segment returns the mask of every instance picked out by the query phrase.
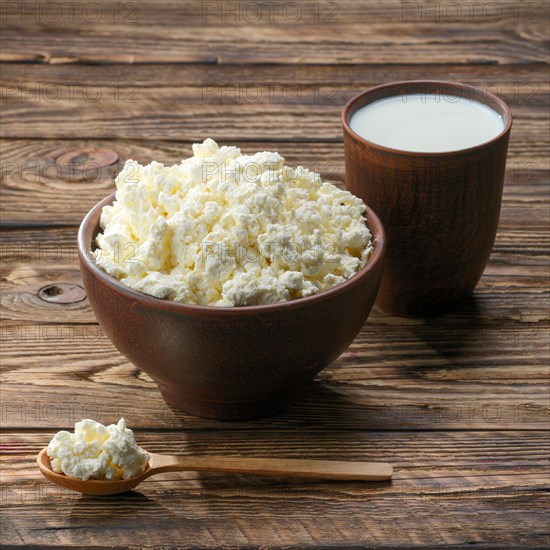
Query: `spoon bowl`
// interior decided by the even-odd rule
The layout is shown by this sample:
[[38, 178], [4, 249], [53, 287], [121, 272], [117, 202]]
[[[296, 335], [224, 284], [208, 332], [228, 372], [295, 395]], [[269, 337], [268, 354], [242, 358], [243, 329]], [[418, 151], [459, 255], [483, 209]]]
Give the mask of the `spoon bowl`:
[[42, 474], [49, 480], [63, 487], [79, 493], [100, 496], [112, 495], [129, 491], [139, 484], [151, 474], [151, 467], [148, 465], [145, 471], [138, 475], [128, 479], [112, 480], [98, 480], [96, 479], [84, 480], [74, 477], [54, 472], [51, 467], [50, 459], [47, 453], [47, 448], [43, 448], [39, 453], [37, 459], [38, 466]]
[[392, 465], [385, 463], [297, 459], [252, 458], [242, 457], [190, 456], [163, 455], [150, 453], [149, 463], [143, 472], [131, 478], [114, 480], [99, 480], [95, 479], [85, 480], [57, 473], [52, 470], [46, 447], [38, 453], [37, 462], [41, 473], [49, 480], [70, 490], [84, 494], [100, 496], [112, 495], [130, 491], [150, 476], [165, 472], [186, 471], [203, 471], [274, 476], [302, 477], [321, 479], [344, 480], [381, 481], [392, 479], [393, 471]]

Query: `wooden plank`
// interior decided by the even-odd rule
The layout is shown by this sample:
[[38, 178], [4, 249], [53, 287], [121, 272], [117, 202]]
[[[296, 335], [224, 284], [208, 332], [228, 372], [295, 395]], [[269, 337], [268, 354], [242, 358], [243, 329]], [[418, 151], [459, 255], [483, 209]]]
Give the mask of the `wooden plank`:
[[[378, 432], [317, 433], [308, 431], [244, 432], [227, 429], [222, 432], [137, 432], [137, 440], [150, 451], [189, 454], [222, 454], [235, 456], [320, 457], [387, 460], [394, 464], [396, 472], [392, 482], [366, 483], [329, 483], [250, 476], [205, 474], [165, 474], [144, 483], [137, 491], [109, 498], [82, 497], [44, 481], [33, 462], [38, 450], [46, 445], [53, 432], [12, 432], [2, 435], [3, 497], [3, 544], [126, 545], [131, 528], [132, 539], [148, 545], [170, 544], [214, 546], [243, 545], [309, 546], [332, 545], [342, 548], [362, 545], [419, 546], [461, 545], [479, 541], [481, 547], [503, 547], [513, 544], [542, 547], [547, 540], [543, 492], [549, 488], [544, 474], [548, 466], [547, 439], [543, 432], [468, 432], [468, 439], [456, 433]], [[353, 437], [353, 447], [341, 443]]]
[[[42, 2], [21, 10], [11, 4], [4, 9], [0, 60], [53, 63], [163, 63], [167, 62], [250, 63], [365, 63], [388, 64], [398, 60], [402, 63], [504, 63], [547, 62], [548, 4], [542, 0], [525, 5], [511, 0], [497, 4], [477, 3], [478, 10], [457, 3], [460, 14], [444, 5], [439, 15], [428, 3], [403, 3], [398, 0], [364, 2], [290, 2], [295, 6], [304, 6], [297, 18], [293, 9], [283, 12], [288, 2], [274, 3], [282, 8], [275, 17], [270, 17], [264, 2], [254, 3], [264, 7], [264, 15], [257, 19], [253, 14], [223, 17], [227, 2], [206, 2], [206, 8], [220, 9], [220, 14], [208, 14], [202, 5], [200, 13], [196, 2], [177, 4], [173, 2], [114, 4], [122, 7], [117, 17], [110, 3], [96, 3], [95, 14], [77, 8], [73, 16], [66, 9], [51, 7], [47, 12]], [[236, 2], [237, 7], [251, 6], [253, 2]], [[308, 8], [316, 5], [319, 15]]]
[[[3, 137], [30, 137], [29, 129], [45, 137], [67, 137], [67, 132], [76, 137], [126, 137], [123, 133], [128, 124], [128, 116], [132, 117], [132, 137], [187, 140], [200, 139], [214, 127], [228, 137], [249, 138], [255, 132], [253, 139], [274, 138], [254, 122], [262, 113], [276, 119], [280, 141], [293, 130], [294, 124], [289, 126], [289, 118], [312, 114], [311, 124], [318, 125], [317, 116], [327, 115], [326, 128], [321, 134], [314, 128], [316, 139], [333, 139], [340, 136], [340, 118], [336, 115], [347, 100], [358, 92], [383, 82], [418, 78], [420, 69], [423, 78], [463, 81], [499, 95], [509, 103], [520, 118], [537, 121], [531, 110], [545, 108], [550, 101], [546, 65], [494, 67], [426, 66], [419, 68], [403, 65], [392, 67], [353, 66], [241, 67], [220, 67], [214, 72], [206, 65], [91, 66], [35, 66], [10, 64], [2, 66]], [[304, 127], [302, 134], [292, 133], [287, 137], [306, 139], [311, 128]], [[166, 116], [167, 105], [178, 104], [177, 112], [171, 110], [169, 124]], [[160, 136], [152, 125], [155, 119], [164, 129]], [[63, 121], [61, 125], [57, 115], [62, 112]], [[179, 127], [181, 131], [177, 136], [172, 132]], [[212, 124], [212, 116], [219, 119], [216, 124]], [[61, 126], [65, 133], [58, 133]]]
[[[341, 141], [341, 110], [347, 100], [352, 98], [358, 90], [343, 92], [337, 103], [326, 104], [320, 103], [302, 104], [290, 103], [285, 105], [267, 104], [208, 104], [200, 94], [191, 99], [179, 90], [166, 90], [159, 94], [154, 90], [142, 90], [136, 103], [116, 103], [105, 101], [94, 105], [84, 100], [69, 104], [59, 103], [55, 109], [43, 103], [23, 105], [10, 101], [3, 105], [3, 122], [0, 134], [1, 138], [44, 138], [174, 140], [202, 141], [206, 136], [221, 141]], [[514, 110], [514, 140], [519, 138], [518, 147], [526, 147], [523, 141], [530, 131], [532, 152], [543, 158], [548, 143], [547, 138], [546, 107], [537, 105], [517, 105]], [[168, 104], [178, 104], [179, 108], [169, 113]]]
[[[540, 324], [480, 326], [436, 322], [424, 325], [386, 324], [380, 322], [380, 315], [374, 315], [374, 322], [369, 322], [344, 355], [319, 375], [305, 397], [287, 411], [270, 419], [239, 424], [240, 429], [259, 427], [311, 426], [317, 429], [499, 429], [540, 429], [549, 423], [548, 356], [548, 328]], [[113, 422], [115, 417], [125, 413], [136, 425], [145, 428], [171, 428], [184, 422], [188, 429], [210, 427], [223, 429], [223, 424], [192, 418], [167, 406], [160, 396], [153, 381], [119, 354], [95, 325], [4, 323], [2, 333], [3, 362], [2, 371], [2, 419], [4, 427], [68, 427], [78, 418], [99, 416], [99, 420]]]
[[[76, 224], [70, 227], [14, 228], [5, 228], [0, 234], [0, 258], [5, 272], [16, 269], [19, 264], [24, 264], [34, 270], [47, 272], [49, 265], [54, 264], [60, 269], [72, 271], [78, 268], [77, 247], [76, 241], [77, 229]], [[544, 277], [550, 251], [550, 237], [545, 229], [544, 219], [542, 216], [538, 223], [529, 223], [529, 231], [524, 229], [528, 224], [513, 227], [511, 221], [505, 224], [501, 222], [496, 239], [490, 265], [494, 264], [495, 276], [499, 274], [499, 265], [505, 264], [517, 274]], [[527, 267], [521, 272], [523, 266], [542, 266], [539, 270]], [[16, 278], [7, 277], [5, 283], [16, 282]]]
[[[81, 184], [79, 191], [85, 193], [88, 188], [94, 185], [103, 185], [103, 195], [95, 195], [97, 201], [113, 188], [113, 181], [126, 159], [131, 158], [144, 164], [155, 160], [168, 164], [178, 163], [192, 154], [191, 146], [194, 140], [173, 142], [160, 140], [154, 141], [76, 139], [72, 140], [56, 139], [31, 139], [25, 140], [5, 139], [0, 142], [0, 157], [2, 172], [2, 182], [6, 187], [11, 182], [28, 186], [24, 191], [31, 192], [30, 184], [48, 184], [53, 189], [56, 185]], [[345, 170], [343, 144], [339, 141], [334, 143], [286, 141], [282, 139], [273, 141], [257, 140], [249, 142], [239, 139], [231, 141], [221, 139], [219, 145], [238, 145], [245, 154], [261, 150], [278, 150], [285, 158], [288, 165], [295, 166], [301, 164], [319, 172], [328, 180], [337, 183], [343, 183]], [[509, 148], [507, 190], [533, 198], [537, 195], [542, 198], [547, 198], [547, 178], [550, 162], [534, 143], [529, 149], [526, 135], [514, 127], [513, 138]], [[71, 199], [70, 195], [64, 197], [66, 201]], [[544, 141], [540, 142], [540, 150], [544, 145]]]
[[442, 5], [435, 7], [407, 4], [394, 0], [337, 0], [331, 3], [321, 4], [313, 0], [283, 0], [274, 3], [270, 10], [262, 1], [251, 0], [244, 3], [231, 0], [220, 2], [205, 2], [201, 0], [186, 0], [184, 4], [178, 0], [139, 1], [114, 5], [108, 0], [99, 0], [92, 6], [67, 6], [60, 0], [3, 6], [1, 22], [7, 25], [25, 24], [27, 28], [42, 27], [66, 27], [76, 23], [86, 23], [91, 26], [110, 23], [142, 28], [161, 23], [165, 28], [206, 26], [212, 28], [234, 25], [247, 27], [252, 24], [258, 27], [283, 26], [299, 26], [360, 23], [371, 25], [375, 22], [394, 23], [398, 21], [422, 23], [473, 23], [490, 25], [504, 21], [508, 23], [539, 23], [549, 12], [548, 6], [540, 1], [521, 6], [514, 0], [500, 0], [498, 7], [481, 2], [476, 5]]
[[[102, 198], [114, 191], [114, 178], [127, 158], [131, 158], [145, 164], [155, 160], [168, 164], [175, 163], [192, 154], [190, 142], [140, 141], [118, 140], [114, 141], [92, 140], [3, 140], [0, 147], [1, 190], [0, 220], [3, 225], [78, 225], [88, 210]], [[529, 130], [531, 123], [518, 123], [514, 128], [509, 154], [500, 228], [512, 231], [517, 225], [529, 227], [535, 236], [538, 227], [545, 231], [548, 217], [548, 186], [550, 170], [549, 160], [543, 151], [548, 138]], [[238, 144], [245, 153], [261, 150], [279, 150], [290, 166], [303, 165], [321, 173], [322, 177], [337, 184], [343, 184], [345, 171], [343, 147], [341, 143], [299, 143], [280, 140], [274, 142], [258, 141], [247, 143], [239, 139], [234, 141], [221, 140], [219, 144]], [[537, 242], [545, 238], [537, 233]]]
[[[231, 93], [231, 87], [240, 84], [244, 86], [280, 85], [288, 87], [288, 95], [290, 100], [292, 86], [296, 91], [296, 86], [327, 85], [326, 94], [329, 100], [345, 86], [357, 91], [386, 82], [419, 78], [461, 82], [479, 87], [512, 103], [533, 104], [548, 103], [547, 64], [530, 62], [519, 65], [432, 64], [416, 65], [397, 63], [382, 66], [366, 64], [355, 65], [340, 63], [333, 65], [308, 64], [290, 65], [247, 65], [229, 66], [221, 65], [214, 68], [206, 64], [148, 64], [145, 68], [139, 65], [93, 65], [63, 64], [55, 65], [12, 63], [2, 63], [3, 98], [26, 96], [30, 99], [50, 99], [51, 105], [58, 94], [68, 99], [79, 95], [91, 101], [99, 94], [90, 89], [86, 95], [84, 87], [98, 86], [109, 91], [116, 84], [134, 84], [138, 91], [144, 88], [200, 88], [208, 86], [204, 94], [212, 102], [259, 102], [276, 99], [282, 100], [284, 90], [274, 89], [273, 94], [254, 94], [252, 90]], [[47, 85], [67, 86], [57, 94], [55, 89], [42, 89]], [[227, 92], [216, 88], [227, 84]], [[304, 99], [315, 99], [314, 94], [306, 98], [304, 87]], [[20, 88], [12, 89], [11, 84], [18, 84]], [[334, 86], [334, 90], [327, 89], [329, 85]]]
[[[76, 230], [63, 230], [65, 239], [47, 241], [49, 235], [54, 236], [58, 230], [42, 231], [42, 239], [26, 240], [29, 232], [12, 231], [3, 233], [0, 243], [0, 258], [3, 263], [3, 276], [1, 306], [3, 320], [19, 323], [31, 322], [52, 323], [94, 323], [95, 321], [87, 300], [66, 304], [48, 302], [38, 296], [40, 289], [47, 285], [82, 285], [77, 259]], [[520, 323], [536, 323], [548, 320], [548, 303], [547, 282], [550, 271], [549, 262], [549, 245], [543, 227], [533, 233], [525, 244], [513, 240], [515, 232], [499, 231], [493, 256], [475, 292], [475, 302], [465, 304], [464, 308], [445, 319], [449, 326], [466, 322], [471, 315], [476, 317], [475, 326], [496, 325], [503, 322]], [[394, 323], [388, 315], [371, 318], [371, 322]], [[5, 236], [12, 236], [8, 242]], [[408, 322], [402, 321], [408, 327]]]
[[[491, 476], [541, 473], [550, 460], [547, 451], [548, 439], [544, 431], [521, 431], [473, 430], [468, 433], [468, 439], [463, 438], [460, 433], [442, 430], [421, 432], [401, 431], [397, 432], [356, 430], [342, 433], [337, 430], [326, 432], [311, 429], [297, 430], [268, 429], [252, 432], [235, 429], [235, 423], [220, 423], [226, 429], [214, 430], [189, 430], [186, 424], [164, 431], [151, 431], [133, 423], [129, 417], [126, 424], [134, 430], [137, 442], [150, 452], [166, 454], [234, 456], [252, 457], [257, 456], [270, 456], [282, 458], [296, 458], [301, 457], [314, 459], [388, 461], [395, 467], [394, 481], [408, 481], [420, 478], [435, 480], [444, 477]], [[5, 481], [24, 483], [27, 479], [15, 462], [26, 461], [31, 461], [56, 433], [56, 427], [39, 431], [6, 429], [0, 437], [2, 457], [9, 472]], [[393, 494], [396, 490], [388, 484], [378, 484], [380, 493]], [[210, 475], [211, 479], [226, 483], [229, 476]], [[343, 436], [353, 439], [354, 446], [341, 445]], [[171, 472], [174, 478], [187, 476]], [[329, 486], [330, 482], [314, 483]], [[31, 462], [28, 469], [35, 467]], [[360, 483], [355, 489], [362, 489]], [[357, 484], [349, 484], [351, 489]], [[248, 476], [242, 476], [245, 482]]]
[[[543, 381], [547, 373], [545, 361], [548, 354], [548, 326], [544, 323], [484, 321], [467, 329], [460, 319], [396, 321], [376, 310], [346, 353], [342, 355], [320, 379], [334, 383], [367, 385], [378, 379], [388, 381], [396, 379], [400, 385], [417, 384], [432, 384], [460, 381], [466, 383], [483, 383], [490, 387], [508, 383], [512, 380], [524, 379], [525, 383], [534, 384]], [[118, 384], [131, 386], [136, 381], [125, 378], [128, 373], [134, 375], [135, 368], [118, 354], [96, 324], [26, 323], [4, 321], [2, 331], [5, 363], [2, 370], [2, 381], [14, 384], [23, 381], [41, 387], [53, 381], [64, 386], [84, 387], [89, 380], [103, 382], [102, 369]], [[487, 378], [485, 368], [490, 374], [494, 369], [502, 375], [500, 379]], [[96, 356], [91, 351], [94, 346], [102, 349]], [[77, 371], [81, 373], [76, 381], [73, 376]], [[59, 360], [61, 355], [67, 358], [66, 363]], [[41, 378], [47, 372], [51, 373], [49, 377]]]
[[[2, 263], [3, 282], [1, 304], [4, 319], [12, 321], [33, 321], [63, 323], [69, 322], [92, 323], [96, 321], [86, 300], [65, 304], [48, 302], [38, 296], [39, 290], [48, 284], [64, 284], [81, 285], [76, 244], [76, 228], [5, 230], [0, 236], [0, 259]], [[458, 312], [446, 320], [451, 324], [464, 321], [468, 315], [476, 314], [478, 325], [501, 320], [539, 322], [548, 319], [546, 284], [549, 273], [550, 240], [547, 231], [543, 208], [538, 219], [530, 219], [529, 231], [525, 230], [526, 225], [520, 220], [503, 216], [491, 260], [476, 291], [476, 304], [466, 305], [463, 312]], [[533, 204], [528, 202], [524, 206], [533, 216]], [[391, 322], [391, 318], [383, 318], [380, 322]], [[510, 209], [505, 199], [505, 212]]]
[[[513, 331], [514, 341], [520, 337], [521, 331], [534, 332], [547, 329], [545, 324], [548, 320], [548, 295], [546, 288], [549, 270], [537, 268], [527, 262], [521, 269], [531, 275], [510, 277], [507, 273], [509, 266], [499, 266], [499, 275], [495, 277], [493, 266], [489, 266], [475, 292], [473, 301], [441, 320], [447, 330], [456, 330], [460, 338], [460, 330], [468, 327], [468, 322], [473, 324], [472, 330], [480, 331], [484, 337], [490, 337], [497, 354], [503, 334], [498, 334], [503, 324]], [[2, 284], [1, 309], [3, 318], [7, 323], [3, 329], [6, 338], [12, 333], [28, 330], [31, 335], [39, 328], [33, 325], [27, 328], [27, 323], [54, 324], [72, 323], [88, 325], [96, 323], [87, 299], [67, 304], [48, 302], [38, 296], [39, 290], [48, 285], [82, 285], [80, 274], [77, 267], [53, 266], [36, 270], [20, 267], [10, 272], [7, 282]], [[398, 338], [400, 329], [404, 332], [417, 326], [432, 326], [427, 320], [421, 320], [416, 323], [404, 320], [396, 320], [375, 310], [370, 317], [370, 324], [388, 325]], [[539, 272], [538, 276], [533, 275], [533, 271]], [[469, 320], [474, 315], [475, 321]], [[96, 329], [90, 328], [91, 333]]]
[[[200, 140], [209, 135], [217, 139], [250, 140], [341, 141], [340, 113], [343, 106], [351, 97], [374, 84], [388, 81], [379, 71], [377, 81], [369, 82], [322, 80], [316, 77], [321, 73], [318, 68], [309, 76], [307, 67], [303, 67], [304, 77], [293, 80], [288, 78], [274, 80], [269, 68], [264, 66], [259, 74], [263, 81], [243, 77], [238, 69], [226, 74], [227, 78], [213, 82], [211, 77], [201, 83], [186, 84], [187, 66], [172, 66], [174, 74], [180, 74], [172, 84], [152, 85], [155, 70], [147, 66], [134, 67], [134, 75], [129, 81], [116, 76], [115, 67], [76, 67], [71, 81], [67, 82], [57, 67], [44, 67], [43, 81], [21, 80], [22, 76], [15, 71], [15, 80], [5, 80], [2, 87], [3, 122], [0, 136], [7, 138], [82, 138], [166, 140]], [[543, 146], [547, 143], [545, 120], [548, 102], [548, 88], [544, 66], [532, 65], [535, 74], [528, 80], [494, 82], [478, 79], [476, 74], [470, 81], [478, 83], [486, 90], [499, 93], [511, 104], [515, 117], [514, 134], [525, 134], [528, 128], [533, 134], [532, 145]], [[95, 83], [81, 84], [75, 79], [85, 71], [89, 80], [96, 73], [104, 76]], [[418, 78], [418, 71], [402, 70], [402, 79]], [[8, 78], [12, 71], [9, 65], [4, 65]], [[108, 72], [112, 75], [110, 83], [103, 80]], [[202, 66], [205, 75], [210, 68]], [[543, 157], [545, 149], [537, 149]]]
[[[303, 491], [296, 496], [286, 488], [247, 490], [236, 484], [230, 488], [182, 491], [173, 489], [173, 481], [148, 481], [149, 487], [114, 499], [84, 498], [56, 494], [56, 489], [45, 490], [41, 481], [22, 491], [25, 505], [11, 508], [4, 523], [3, 541], [20, 544], [112, 547], [116, 545], [126, 546], [129, 540], [139, 540], [143, 546], [239, 547], [316, 548], [320, 547], [359, 548], [374, 546], [438, 548], [466, 545], [478, 540], [480, 548], [530, 547], [543, 548], [547, 545], [544, 488], [520, 489], [524, 478], [513, 476], [507, 483], [480, 489], [481, 498], [446, 495], [443, 483], [435, 486], [433, 494], [391, 499], [377, 496], [369, 489], [352, 499], [345, 489], [324, 499], [315, 488]], [[450, 480], [446, 483], [456, 491], [456, 482]], [[43, 513], [43, 505], [53, 512]]]

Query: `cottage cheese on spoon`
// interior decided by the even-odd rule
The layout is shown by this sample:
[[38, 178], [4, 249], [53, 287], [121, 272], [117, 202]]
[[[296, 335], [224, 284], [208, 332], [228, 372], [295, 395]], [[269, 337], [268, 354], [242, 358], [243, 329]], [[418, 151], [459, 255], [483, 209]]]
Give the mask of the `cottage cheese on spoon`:
[[110, 480], [127, 479], [143, 472], [147, 465], [150, 455], [136, 444], [132, 430], [126, 428], [124, 417], [118, 423], [107, 426], [89, 419], [85, 419], [76, 423], [74, 433], [63, 431], [58, 432], [49, 443], [47, 451], [53, 471], [85, 480], [92, 479], [105, 479]]
[[116, 201], [103, 209], [95, 254], [97, 265], [129, 287], [160, 298], [186, 303], [213, 306], [243, 306], [275, 303], [312, 295], [340, 284], [356, 273], [368, 259], [373, 249], [372, 238], [364, 217], [365, 205], [360, 199], [328, 182], [322, 182], [319, 175], [301, 167], [294, 169], [285, 166], [283, 157], [275, 152], [260, 152], [253, 155], [243, 155], [238, 147], [220, 147], [211, 138], [193, 146], [193, 156], [172, 167], [155, 162], [144, 166], [128, 160], [116, 180]]

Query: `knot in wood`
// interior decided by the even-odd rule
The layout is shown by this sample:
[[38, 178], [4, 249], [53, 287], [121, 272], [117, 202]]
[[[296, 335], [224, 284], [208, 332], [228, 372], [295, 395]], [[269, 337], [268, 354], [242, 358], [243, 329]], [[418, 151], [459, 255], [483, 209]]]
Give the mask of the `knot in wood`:
[[86, 292], [84, 288], [78, 285], [63, 283], [57, 283], [53, 284], [47, 285], [39, 289], [38, 293], [38, 297], [44, 301], [52, 303], [67, 304], [79, 302], [86, 298]]
[[56, 158], [56, 163], [63, 168], [82, 171], [86, 171], [92, 169], [98, 169], [106, 167], [116, 163], [119, 159], [119, 154], [112, 150], [104, 148], [91, 148], [79, 148], [63, 153]]

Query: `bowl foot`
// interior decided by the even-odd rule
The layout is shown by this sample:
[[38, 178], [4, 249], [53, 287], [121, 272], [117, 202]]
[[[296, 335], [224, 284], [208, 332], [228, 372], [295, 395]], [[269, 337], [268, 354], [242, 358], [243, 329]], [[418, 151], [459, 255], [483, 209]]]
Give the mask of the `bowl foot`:
[[209, 419], [231, 421], [258, 419], [272, 415], [283, 410], [300, 398], [308, 386], [304, 385], [277, 396], [259, 401], [241, 402], [210, 401], [202, 399], [196, 399], [158, 385], [160, 391], [166, 403], [193, 416]]

